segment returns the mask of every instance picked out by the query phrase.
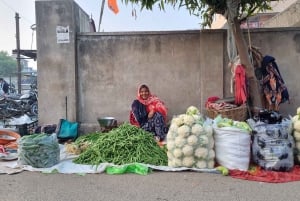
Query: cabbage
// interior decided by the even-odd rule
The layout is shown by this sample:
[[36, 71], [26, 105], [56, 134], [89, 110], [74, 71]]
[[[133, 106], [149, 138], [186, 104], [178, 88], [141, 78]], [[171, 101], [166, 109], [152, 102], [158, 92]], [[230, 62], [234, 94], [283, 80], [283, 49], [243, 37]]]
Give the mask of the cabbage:
[[189, 106], [187, 109], [186, 114], [191, 115], [196, 115], [200, 114], [200, 112], [197, 107], [193, 106]]

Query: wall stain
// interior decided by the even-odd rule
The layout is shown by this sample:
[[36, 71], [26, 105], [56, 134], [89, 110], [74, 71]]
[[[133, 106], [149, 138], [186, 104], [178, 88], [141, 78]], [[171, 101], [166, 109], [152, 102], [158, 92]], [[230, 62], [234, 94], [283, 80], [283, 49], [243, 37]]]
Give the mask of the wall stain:
[[66, 9], [62, 7], [59, 7], [55, 9], [56, 13], [56, 14], [61, 15], [65, 14], [66, 13]]
[[300, 53], [300, 34], [296, 34], [293, 39], [295, 41], [296, 51], [298, 53]]
[[155, 49], [156, 53], [160, 54], [161, 52], [161, 39], [160, 38], [156, 38], [155, 41]]
[[139, 49], [143, 51], [145, 51], [149, 49], [150, 45], [150, 39], [148, 37], [144, 36], [143, 35], [142, 40], [137, 40], [135, 41], [138, 46], [140, 46]]

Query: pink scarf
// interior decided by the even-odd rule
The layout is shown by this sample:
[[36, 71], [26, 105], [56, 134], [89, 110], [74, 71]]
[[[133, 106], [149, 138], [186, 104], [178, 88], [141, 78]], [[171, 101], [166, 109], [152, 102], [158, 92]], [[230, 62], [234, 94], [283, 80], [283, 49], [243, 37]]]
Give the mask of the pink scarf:
[[148, 112], [152, 110], [155, 112], [160, 112], [166, 121], [167, 113], [167, 109], [163, 101], [160, 100], [156, 95], [152, 95], [149, 89], [149, 96], [146, 100], [142, 99], [139, 92], [140, 92], [140, 87], [138, 88], [137, 97], [138, 101], [139, 101], [146, 106], [147, 113]]

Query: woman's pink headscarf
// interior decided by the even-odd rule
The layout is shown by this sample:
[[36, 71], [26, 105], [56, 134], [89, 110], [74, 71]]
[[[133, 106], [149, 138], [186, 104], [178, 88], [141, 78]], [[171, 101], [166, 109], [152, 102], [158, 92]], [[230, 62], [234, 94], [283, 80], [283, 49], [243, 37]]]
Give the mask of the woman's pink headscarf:
[[[156, 95], [152, 95], [148, 86], [146, 85], [140, 85], [138, 89], [137, 96], [137, 100], [146, 106], [147, 113], [148, 112], [152, 110], [155, 112], [160, 112], [166, 121], [167, 113], [167, 109], [163, 101], [160, 100]], [[141, 86], [146, 86], [148, 88], [149, 92], [149, 96], [145, 101], [140, 95], [140, 89], [143, 87]]]
[[[145, 105], [147, 113], [152, 110], [155, 112], [159, 112], [164, 118], [166, 122], [167, 114], [167, 109], [163, 102], [156, 96], [151, 94], [148, 86], [146, 85], [140, 85], [138, 88], [137, 96], [137, 100], [144, 105]], [[147, 100], [142, 99], [140, 95], [140, 89], [144, 86], [145, 86], [148, 88], [149, 92], [149, 96], [147, 99]], [[130, 115], [129, 120], [130, 118], [130, 123], [135, 126], [140, 127], [140, 126], [134, 115], [132, 111], [130, 111]]]

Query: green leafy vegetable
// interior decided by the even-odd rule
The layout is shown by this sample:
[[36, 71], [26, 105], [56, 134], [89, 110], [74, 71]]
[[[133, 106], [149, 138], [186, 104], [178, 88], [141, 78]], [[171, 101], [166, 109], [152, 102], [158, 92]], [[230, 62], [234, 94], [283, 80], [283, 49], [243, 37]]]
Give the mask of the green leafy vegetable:
[[155, 165], [167, 165], [168, 162], [166, 152], [161, 148], [159, 146], [155, 140], [152, 133], [147, 132], [144, 130], [131, 125], [127, 123], [125, 123], [107, 133], [98, 134], [98, 139], [91, 144], [86, 150], [78, 156], [78, 158], [74, 159], [74, 163], [83, 164], [94, 165], [98, 165], [105, 162], [112, 163], [118, 165], [133, 163], [141, 163]]

